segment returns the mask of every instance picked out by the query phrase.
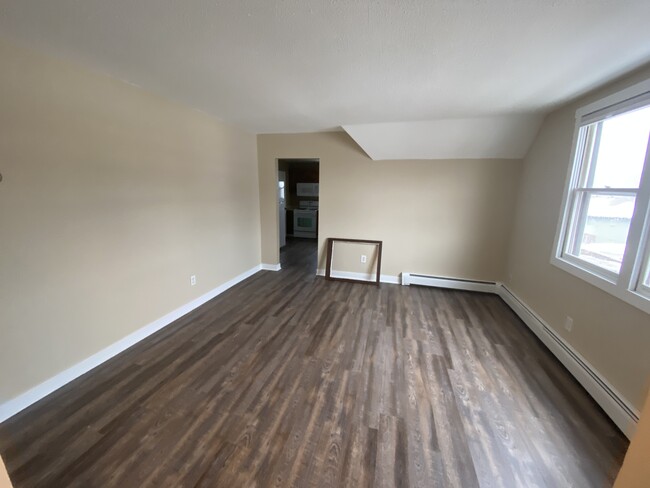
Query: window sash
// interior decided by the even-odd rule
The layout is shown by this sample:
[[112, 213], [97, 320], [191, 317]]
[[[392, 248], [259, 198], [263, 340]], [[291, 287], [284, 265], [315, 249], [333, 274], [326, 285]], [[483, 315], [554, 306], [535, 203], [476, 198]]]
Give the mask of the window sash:
[[646, 298], [650, 299], [650, 286], [640, 283], [636, 290], [638, 293]]
[[[649, 215], [646, 222], [645, 237], [645, 250], [642, 254], [642, 260], [641, 265], [636, 277], [636, 282], [634, 288], [635, 291], [647, 298], [650, 299], [650, 228], [650, 215]], [[641, 255], [641, 248], [639, 251]]]
[[580, 177], [579, 182], [580, 186], [587, 188], [593, 187], [593, 181], [595, 176], [597, 157], [602, 135], [603, 121], [579, 128], [583, 139], [581, 150]]
[[[645, 160], [638, 188], [596, 188], [592, 186], [595, 169], [594, 160], [598, 127], [608, 118], [646, 106], [650, 105], [650, 78], [583, 107], [577, 110], [570, 165], [567, 173], [562, 202], [551, 259], [551, 263], [561, 269], [650, 314], [650, 284], [646, 281], [650, 268], [650, 138], [647, 144]], [[626, 195], [635, 197], [635, 204], [628, 231], [625, 250], [619, 273], [613, 273], [569, 253], [574, 238], [581, 201], [585, 201], [594, 195]]]
[[[636, 201], [638, 194], [638, 189], [628, 189], [577, 188], [573, 190], [573, 197], [565, 232], [566, 238], [562, 250], [561, 257], [571, 261], [578, 265], [589, 269], [590, 272], [599, 275], [612, 282], [615, 282], [621, 271], [617, 273], [580, 258], [577, 249], [584, 232], [588, 216], [587, 214], [591, 195], [618, 196], [634, 196]], [[630, 235], [629, 228], [628, 231], [623, 259], [629, 250], [628, 244]]]
[[650, 104], [650, 91], [649, 91], [630, 98], [622, 102], [616, 103], [588, 113], [583, 114], [579, 116], [579, 125], [583, 127], [597, 122], [601, 122], [608, 118], [612, 117], [641, 108]]

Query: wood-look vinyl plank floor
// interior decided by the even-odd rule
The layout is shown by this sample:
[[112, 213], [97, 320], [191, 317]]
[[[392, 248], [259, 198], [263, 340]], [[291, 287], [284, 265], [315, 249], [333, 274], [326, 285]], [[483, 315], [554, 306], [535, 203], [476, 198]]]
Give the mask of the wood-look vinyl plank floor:
[[282, 272], [261, 271], [0, 425], [0, 450], [15, 487], [462, 487], [604, 487], [612, 484], [629, 442], [566, 370], [496, 295], [429, 288], [330, 282], [315, 276], [316, 250], [313, 241], [292, 240], [282, 252]]

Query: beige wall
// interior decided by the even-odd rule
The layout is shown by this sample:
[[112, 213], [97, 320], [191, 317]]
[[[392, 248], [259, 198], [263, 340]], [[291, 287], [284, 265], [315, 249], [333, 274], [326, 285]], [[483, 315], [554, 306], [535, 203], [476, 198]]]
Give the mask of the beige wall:
[[10, 480], [3, 462], [1, 458], [0, 461], [0, 488], [11, 488], [12, 484]]
[[[258, 146], [262, 232], [262, 261], [271, 264], [278, 263], [278, 213], [275, 190], [278, 158], [320, 158], [319, 268], [324, 268], [324, 238], [330, 237], [384, 240], [382, 274], [395, 275], [405, 271], [465, 278], [496, 280], [502, 277], [521, 161], [513, 160], [372, 161], [345, 132], [306, 134], [258, 135]], [[359, 268], [342, 271], [363, 271]]]
[[647, 488], [650, 482], [650, 393], [646, 400], [637, 429], [633, 437], [622, 466], [613, 488]]
[[[524, 162], [522, 178], [506, 273], [506, 284], [591, 363], [627, 400], [639, 410], [645, 397], [650, 366], [650, 319], [649, 315], [550, 264], [552, 250], [570, 156], [576, 108], [639, 81], [650, 74], [650, 70], [646, 70], [599, 91], [548, 115]], [[563, 327], [566, 315], [574, 318], [573, 332], [569, 333]]]
[[[334, 271], [342, 271], [347, 272], [360, 273], [367, 276], [360, 278], [375, 279], [378, 257], [378, 246], [372, 244], [341, 242], [334, 242], [332, 254], [332, 263], [331, 268], [334, 276]], [[367, 263], [361, 263], [361, 255], [366, 255]]]
[[[0, 42], [0, 170], [4, 178], [0, 185], [0, 371], [4, 371], [0, 385], [0, 403], [5, 402], [138, 329], [260, 263], [260, 232], [256, 143], [255, 136], [235, 130], [203, 114], [162, 99], [137, 88], [78, 67]], [[190, 275], [195, 273], [199, 284], [190, 288]]]

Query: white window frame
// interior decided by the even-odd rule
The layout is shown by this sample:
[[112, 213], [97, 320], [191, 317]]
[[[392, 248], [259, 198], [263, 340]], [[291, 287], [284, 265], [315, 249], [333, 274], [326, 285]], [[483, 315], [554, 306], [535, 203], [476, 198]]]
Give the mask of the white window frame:
[[596, 193], [633, 193], [631, 189], [619, 189], [622, 191], [581, 189], [577, 187], [583, 165], [580, 136], [580, 127], [650, 103], [650, 79], [649, 79], [583, 107], [577, 109], [572, 145], [571, 157], [565, 184], [560, 214], [550, 263], [577, 277], [650, 314], [650, 287], [642, 284], [647, 267], [650, 267], [650, 140], [639, 186], [636, 192], [636, 203], [629, 230], [625, 254], [618, 274], [608, 271], [565, 253], [566, 242], [570, 237], [572, 229], [570, 222], [576, 192], [585, 191]]

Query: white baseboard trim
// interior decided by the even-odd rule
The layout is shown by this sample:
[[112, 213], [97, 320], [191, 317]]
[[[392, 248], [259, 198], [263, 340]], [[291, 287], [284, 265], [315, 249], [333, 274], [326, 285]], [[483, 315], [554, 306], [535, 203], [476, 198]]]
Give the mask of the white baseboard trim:
[[0, 422], [4, 421], [75, 379], [96, 367], [183, 316], [242, 281], [261, 270], [263, 265], [257, 265], [199, 297], [152, 322], [121, 339], [98, 352], [12, 399], [0, 404]]
[[[351, 279], [366, 281], [370, 283], [374, 283], [376, 279], [376, 273], [362, 273], [332, 270], [330, 275], [334, 278]], [[400, 280], [399, 276], [380, 274], [380, 283], [400, 284]], [[317, 271], [317, 275], [321, 276], [325, 276], [325, 270], [320, 267]]]
[[402, 285], [417, 285], [471, 291], [490, 293], [497, 293], [497, 288], [498, 284], [496, 282], [475, 280], [453, 278], [436, 276], [422, 275], [404, 272], [402, 274]]
[[274, 264], [267, 264], [263, 263], [259, 266], [261, 270], [274, 271], [280, 271], [281, 269], [281, 265], [280, 263]]
[[629, 440], [635, 432], [640, 413], [581, 355], [559, 335], [538, 315], [524, 302], [504, 285], [499, 283], [497, 289], [497, 293], [506, 303], [536, 335], [587, 391], [625, 435]]

